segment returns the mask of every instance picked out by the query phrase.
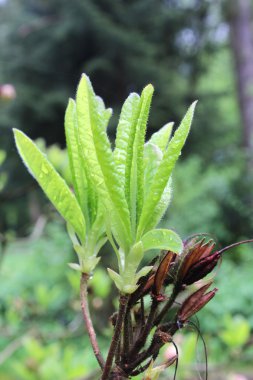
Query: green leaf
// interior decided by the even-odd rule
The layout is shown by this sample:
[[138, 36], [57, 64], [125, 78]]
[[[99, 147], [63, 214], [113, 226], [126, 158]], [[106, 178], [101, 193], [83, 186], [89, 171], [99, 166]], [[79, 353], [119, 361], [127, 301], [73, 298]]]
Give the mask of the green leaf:
[[115, 141], [114, 158], [118, 173], [119, 180], [121, 181], [122, 185], [125, 190], [125, 195], [129, 204], [130, 202], [130, 176], [132, 160], [132, 153], [134, 141], [135, 131], [138, 116], [140, 101], [139, 95], [135, 93], [131, 93], [126, 100], [123, 105], [120, 116], [119, 122], [117, 128], [116, 140]]
[[165, 229], [157, 229], [147, 232], [142, 238], [143, 247], [144, 251], [145, 251], [153, 249], [158, 249], [169, 250], [175, 253], [181, 253], [183, 249], [183, 243], [181, 239], [178, 234], [171, 230]]
[[172, 198], [172, 178], [170, 177], [160, 200], [156, 206], [152, 215], [152, 217], [151, 221], [149, 225], [149, 228], [155, 228], [161, 220], [167, 210]]
[[138, 228], [137, 239], [140, 239], [143, 233], [149, 230], [151, 226], [154, 226], [153, 219], [153, 213], [157, 205], [160, 201], [168, 182], [170, 176], [177, 160], [180, 155], [186, 139], [188, 135], [190, 128], [196, 104], [195, 101], [190, 107], [187, 112], [181, 123], [170, 142], [158, 169], [153, 179], [153, 182], [151, 186], [142, 211]]
[[87, 238], [88, 241], [87, 244], [92, 255], [93, 254], [97, 254], [102, 246], [104, 245], [107, 240], [105, 233], [105, 223], [104, 216], [103, 207], [99, 201], [98, 206], [96, 218], [89, 231]]
[[144, 202], [149, 192], [152, 182], [153, 184], [153, 179], [156, 173], [161, 161], [163, 157], [162, 151], [161, 151], [159, 147], [150, 142], [146, 144], [145, 143], [144, 152]]
[[165, 151], [168, 145], [169, 139], [170, 139], [174, 123], [172, 122], [165, 124], [161, 129], [153, 134], [148, 142], [149, 143], [151, 143], [157, 146], [163, 152]]
[[142, 207], [143, 197], [143, 153], [146, 129], [150, 106], [153, 93], [153, 85], [149, 85], [144, 88], [140, 99], [137, 94], [131, 94], [125, 102], [123, 106], [117, 131], [114, 154], [116, 165], [125, 189], [126, 198], [129, 205], [131, 217], [132, 230], [133, 236], [135, 233], [138, 216]]
[[79, 148], [77, 132], [76, 107], [74, 100], [70, 99], [66, 110], [65, 117], [65, 131], [70, 168], [75, 192], [80, 205], [86, 217], [86, 222], [88, 222], [89, 218], [87, 210], [88, 209], [87, 204], [87, 179], [85, 176], [85, 167], [81, 163], [81, 156], [79, 152]]
[[121, 276], [117, 273], [111, 269], [109, 268], [107, 268], [108, 272], [109, 275], [114, 282], [117, 288], [121, 291], [123, 291], [123, 286], [124, 286]]
[[126, 258], [126, 261], [124, 269], [124, 279], [126, 283], [130, 278], [132, 282], [132, 280], [135, 274], [136, 270], [140, 263], [143, 257], [144, 251], [143, 242], [139, 241], [132, 246], [129, 253]]
[[74, 195], [70, 190], [66, 183], [54, 169], [45, 156], [25, 134], [18, 130], [14, 129], [14, 134], [17, 148], [21, 157], [28, 169], [42, 188], [47, 196], [62, 216], [73, 228], [79, 237], [81, 241], [84, 241], [86, 232], [86, 227], [85, 220], [80, 207]]
[[80, 140], [85, 158], [88, 162], [91, 178], [102, 202], [110, 213], [108, 217], [112, 222], [112, 228], [120, 243], [124, 247], [130, 244], [131, 229], [130, 228], [130, 217], [127, 203], [125, 197], [124, 191], [118, 179], [110, 143], [104, 127], [103, 114], [98, 112], [97, 100], [90, 82], [87, 76], [83, 75], [77, 90], [77, 106], [78, 124]]
[[142, 92], [140, 102], [140, 109], [137, 123], [136, 128], [134, 141], [133, 148], [131, 169], [130, 182], [130, 210], [132, 226], [132, 229], [135, 234], [136, 228], [143, 204], [144, 192], [144, 166], [143, 162], [144, 156], [144, 146], [146, 130], [150, 107], [151, 102], [154, 90], [153, 86], [150, 84], [146, 86]]
[[69, 267], [74, 270], [77, 271], [82, 272], [82, 269], [80, 265], [76, 263], [68, 263]]
[[99, 96], [96, 95], [95, 97], [97, 104], [97, 110], [99, 115], [100, 113], [101, 117], [101, 121], [105, 129], [106, 129], [109, 121], [112, 115], [112, 109], [110, 108], [106, 109], [105, 106], [103, 99]]

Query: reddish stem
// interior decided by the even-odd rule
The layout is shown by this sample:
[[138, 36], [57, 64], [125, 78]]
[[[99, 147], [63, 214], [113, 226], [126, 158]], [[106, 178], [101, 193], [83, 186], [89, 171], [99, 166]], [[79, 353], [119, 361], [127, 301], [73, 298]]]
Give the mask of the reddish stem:
[[88, 302], [88, 298], [87, 283], [88, 283], [89, 275], [85, 273], [82, 273], [80, 283], [80, 294], [81, 304], [83, 316], [85, 323], [89, 336], [92, 347], [97, 360], [102, 370], [103, 370], [105, 363], [98, 346], [96, 335], [92, 322], [90, 315]]
[[113, 337], [111, 343], [106, 361], [101, 379], [102, 380], [108, 380], [109, 378], [113, 362], [116, 350], [117, 349], [121, 333], [122, 327], [124, 320], [128, 302], [129, 296], [122, 294], [120, 296], [119, 305], [119, 309], [116, 323]]

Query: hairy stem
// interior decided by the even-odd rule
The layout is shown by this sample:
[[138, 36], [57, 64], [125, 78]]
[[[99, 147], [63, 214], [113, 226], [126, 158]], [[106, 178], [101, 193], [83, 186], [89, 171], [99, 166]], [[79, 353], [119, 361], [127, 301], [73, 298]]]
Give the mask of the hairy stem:
[[80, 293], [81, 305], [83, 316], [85, 323], [89, 336], [92, 347], [97, 360], [102, 370], [103, 370], [105, 363], [97, 343], [96, 335], [92, 322], [90, 315], [88, 301], [88, 296], [87, 285], [89, 277], [89, 275], [85, 273], [82, 273], [80, 283]]
[[128, 302], [129, 296], [122, 294], [120, 295], [119, 306], [119, 310], [116, 323], [113, 337], [111, 343], [106, 361], [101, 379], [102, 380], [108, 380], [111, 370], [115, 354], [120, 338], [121, 331], [126, 311]]
[[128, 353], [132, 339], [132, 327], [131, 314], [131, 310], [127, 309], [125, 316], [124, 325], [123, 344], [123, 353], [122, 351], [123, 356], [126, 356]]

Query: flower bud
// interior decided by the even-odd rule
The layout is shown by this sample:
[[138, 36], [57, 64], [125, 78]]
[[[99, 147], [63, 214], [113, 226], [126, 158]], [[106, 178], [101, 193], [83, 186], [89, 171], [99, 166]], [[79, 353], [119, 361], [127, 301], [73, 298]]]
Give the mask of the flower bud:
[[154, 280], [153, 293], [156, 297], [157, 296], [161, 295], [161, 290], [168, 273], [170, 266], [175, 260], [176, 254], [170, 251], [168, 251], [162, 260], [156, 272]]
[[209, 282], [209, 283], [203, 286], [191, 295], [185, 300], [180, 308], [176, 319], [182, 323], [186, 322], [189, 318], [195, 314], [207, 304], [214, 296], [218, 289], [216, 288], [215, 288], [207, 293], [204, 292], [211, 286], [212, 282]]
[[216, 265], [220, 256], [219, 252], [213, 253], [212, 252], [215, 246], [215, 244], [212, 240], [204, 244], [204, 239], [198, 241], [196, 239], [192, 239], [185, 244], [185, 247], [181, 257], [178, 258], [178, 269], [176, 278], [177, 284], [180, 287], [191, 284], [201, 279], [211, 272]]
[[220, 256], [219, 252], [218, 252], [213, 253], [213, 254], [202, 259], [193, 265], [192, 266], [186, 274], [183, 281], [185, 285], [189, 285], [203, 278], [213, 270], [217, 264], [220, 258]]

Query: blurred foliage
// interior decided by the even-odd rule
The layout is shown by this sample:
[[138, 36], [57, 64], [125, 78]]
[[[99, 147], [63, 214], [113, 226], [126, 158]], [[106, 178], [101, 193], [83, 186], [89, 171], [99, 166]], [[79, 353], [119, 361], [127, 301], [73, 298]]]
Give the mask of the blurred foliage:
[[[79, 300], [79, 274], [68, 268], [67, 263], [73, 260], [71, 246], [63, 225], [58, 222], [49, 223], [42, 236], [35, 240], [27, 239], [11, 243], [6, 247], [5, 258], [0, 269], [1, 277], [0, 300], [1, 307], [0, 322], [1, 337], [0, 342], [0, 379], [33, 379], [50, 380], [54, 378], [77, 379], [96, 368], [96, 361], [90, 348], [87, 336], [84, 332], [84, 327]], [[108, 306], [104, 302], [111, 290], [111, 282], [103, 268], [99, 268], [90, 284], [90, 291], [93, 297], [92, 305], [92, 311], [95, 315], [94, 319], [100, 335], [102, 349], [106, 349], [106, 335], [107, 319], [111, 310], [107, 310]]]
[[[167, 213], [167, 217], [163, 223], [168, 224], [185, 237], [195, 233], [210, 233], [218, 242], [230, 241], [234, 241], [234, 229], [236, 226], [231, 226], [232, 222], [237, 222], [241, 211], [248, 212], [239, 201], [237, 196], [232, 190], [240, 175], [243, 162], [231, 162], [229, 166], [224, 165], [206, 166], [198, 155], [192, 155], [191, 157], [183, 161], [176, 169], [173, 179], [174, 196], [171, 206]], [[247, 233], [248, 228], [245, 225], [240, 231], [240, 226], [237, 226], [237, 234]], [[231, 219], [231, 214], [234, 210], [235, 215]], [[241, 209], [237, 209], [238, 203]], [[227, 209], [226, 213], [223, 212]]]
[[[7, 173], [4, 173], [4, 172], [0, 174], [0, 192], [3, 189], [7, 181]], [[1, 166], [6, 158], [6, 152], [4, 150], [0, 150], [0, 169], [1, 167]]]

